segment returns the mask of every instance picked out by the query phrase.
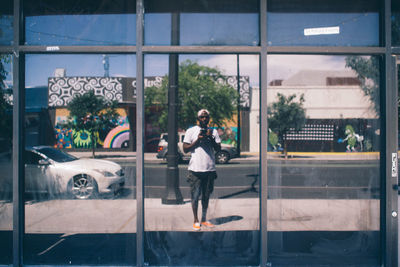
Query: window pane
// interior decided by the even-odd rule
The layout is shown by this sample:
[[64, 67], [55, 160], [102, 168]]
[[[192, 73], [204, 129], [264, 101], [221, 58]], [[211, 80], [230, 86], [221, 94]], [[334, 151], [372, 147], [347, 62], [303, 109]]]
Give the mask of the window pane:
[[380, 261], [380, 179], [380, 153], [379, 64], [380, 58], [371, 56], [323, 56], [301, 55], [270, 55], [268, 59], [268, 122], [269, 128], [268, 165], [268, 197], [268, 240], [269, 254], [273, 265], [285, 264], [322, 265], [349, 265], [378, 266]]
[[[190, 265], [255, 266], [259, 264], [259, 172], [258, 121], [258, 56], [214, 55], [145, 55], [145, 101], [146, 119], [145, 196], [145, 263], [151, 265], [175, 265], [186, 266]], [[200, 150], [187, 153], [183, 149], [183, 145], [190, 140], [190, 132], [199, 130], [196, 119], [197, 113], [202, 107], [208, 109], [211, 117], [210, 132], [221, 145], [221, 150], [215, 154], [208, 139], [199, 145], [203, 152], [207, 150], [204, 160], [196, 161]], [[177, 99], [178, 109], [174, 117], [174, 111], [168, 109], [168, 92], [172, 94], [174, 72], [169, 67], [178, 69], [179, 64]], [[172, 133], [167, 130], [176, 115], [177, 153], [173, 156]], [[211, 222], [216, 227], [201, 226], [199, 230], [193, 229], [195, 218], [192, 208], [197, 207], [198, 220]], [[237, 86], [237, 63], [239, 63], [240, 89]], [[195, 201], [200, 196], [196, 193], [201, 183], [204, 187], [201, 191], [201, 200]], [[208, 168], [201, 166], [197, 169], [196, 164], [209, 163]], [[213, 157], [217, 160], [215, 180]], [[237, 96], [240, 90], [240, 106]], [[238, 111], [241, 117], [238, 121]], [[190, 163], [191, 159], [197, 163]], [[188, 169], [196, 171], [191, 173]]]
[[2, 1], [2, 3], [0, 7], [0, 45], [12, 45], [13, 37], [13, 1], [11, 0], [4, 0], [6, 1]]
[[0, 54], [0, 137], [0, 167], [2, 171], [0, 173], [0, 264], [7, 265], [12, 263], [12, 251], [13, 243], [12, 239], [13, 221], [12, 172], [12, 120], [13, 114], [12, 110], [13, 106], [12, 99], [12, 91], [13, 85], [12, 78], [11, 55], [4, 54]]
[[392, 42], [393, 46], [400, 46], [400, 3], [397, 1], [392, 1]]
[[[149, 1], [145, 1], [145, 45], [241, 45], [254, 46], [259, 44], [258, 15], [259, 5], [257, 0], [245, 1], [236, 0], [212, 1], [168, 1], [153, 0]], [[171, 32], [174, 28], [180, 31], [179, 41], [171, 41]], [[172, 13], [179, 14], [179, 21], [175, 23], [171, 22]]]
[[[26, 142], [27, 148], [24, 155], [25, 166], [26, 216], [26, 229], [24, 253], [24, 262], [28, 264], [61, 265], [78, 265], [82, 264], [97, 265], [136, 265], [136, 222], [135, 161], [132, 143], [135, 131], [136, 102], [134, 88], [136, 60], [135, 55], [67, 55], [37, 55], [26, 55], [26, 99], [25, 120]], [[110, 105], [110, 101], [115, 101], [115, 105]]]
[[114, 1], [108, 0], [80, 2], [77, 5], [75, 1], [58, 1], [42, 0], [38, 1], [32, 0], [24, 2], [25, 18], [25, 37], [27, 45], [84, 45], [97, 46], [120, 45], [135, 45], [136, 41], [136, 11], [134, 2], [126, 0], [120, 0]]
[[298, 45], [305, 46], [313, 45], [332, 46], [379, 46], [379, 1], [360, 0], [354, 1], [349, 5], [347, 1], [341, 0], [319, 1], [273, 0], [268, 2], [268, 21], [267, 19], [268, 44], [275, 46], [294, 46]]

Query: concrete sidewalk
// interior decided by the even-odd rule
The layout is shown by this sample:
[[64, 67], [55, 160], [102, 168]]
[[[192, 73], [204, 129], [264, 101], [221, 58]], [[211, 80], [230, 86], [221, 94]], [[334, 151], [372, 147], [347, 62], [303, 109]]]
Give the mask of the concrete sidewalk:
[[[27, 233], [61, 233], [65, 234], [88, 233], [136, 233], [137, 200], [117, 199], [98, 199], [96, 200], [53, 200], [29, 203], [25, 205]], [[267, 201], [268, 215], [268, 231], [379, 231], [379, 200], [367, 199], [361, 200], [351, 199], [275, 199]], [[246, 231], [259, 230], [259, 198], [248, 198], [246, 199], [211, 199], [209, 204], [208, 219], [217, 226], [211, 229], [201, 229], [205, 231]], [[190, 201], [186, 200], [184, 205], [165, 205], [161, 203], [161, 199], [151, 198], [146, 198], [144, 202], [145, 224], [145, 231], [192, 231], [193, 218]], [[0, 230], [11, 231], [12, 227], [12, 203], [2, 203], [0, 207]], [[201, 204], [198, 211], [200, 216]]]

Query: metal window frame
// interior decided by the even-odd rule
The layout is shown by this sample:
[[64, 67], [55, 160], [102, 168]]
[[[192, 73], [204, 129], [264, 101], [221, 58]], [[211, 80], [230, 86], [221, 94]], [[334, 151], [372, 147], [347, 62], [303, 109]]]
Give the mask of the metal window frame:
[[267, 213], [268, 209], [267, 204], [267, 145], [268, 139], [267, 132], [267, 58], [268, 54], [296, 54], [341, 55], [345, 54], [364, 55], [380, 55], [384, 58], [382, 69], [383, 82], [381, 92], [382, 121], [381, 172], [381, 262], [382, 266], [397, 266], [398, 228], [398, 218], [391, 215], [393, 211], [398, 212], [397, 201], [397, 190], [393, 190], [396, 180], [391, 175], [391, 153], [397, 153], [398, 142], [397, 138], [398, 128], [396, 63], [392, 55], [400, 55], [400, 48], [391, 48], [391, 0], [385, 0], [382, 7], [382, 17], [381, 29], [383, 46], [375, 47], [331, 47], [311, 46], [303, 47], [267, 46], [267, 8], [268, 0], [259, 0], [260, 8], [259, 13], [260, 45], [256, 46], [145, 46], [143, 41], [144, 23], [144, 0], [136, 0], [136, 36], [137, 44], [133, 46], [59, 46], [56, 52], [47, 51], [47, 46], [23, 46], [24, 21], [23, 14], [23, 0], [14, 0], [14, 31], [13, 46], [0, 46], [0, 53], [13, 54], [14, 99], [13, 116], [13, 251], [13, 266], [23, 266], [23, 247], [25, 215], [24, 208], [24, 165], [22, 156], [25, 142], [24, 118], [25, 106], [25, 54], [58, 54], [62, 53], [81, 54], [115, 53], [125, 54], [136, 53], [137, 83], [137, 146], [136, 194], [137, 198], [137, 266], [144, 266], [144, 145], [144, 59], [144, 54], [168, 54], [172, 53], [187, 54], [258, 54], [260, 61], [260, 150], [260, 171], [261, 175], [260, 194], [260, 266], [268, 266]]

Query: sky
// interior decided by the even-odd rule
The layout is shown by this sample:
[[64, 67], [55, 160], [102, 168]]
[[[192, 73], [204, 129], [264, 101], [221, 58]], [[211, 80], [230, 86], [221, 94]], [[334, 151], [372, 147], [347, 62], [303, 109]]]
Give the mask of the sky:
[[[378, 38], [379, 15], [374, 13], [339, 13], [335, 14], [325, 13], [268, 13], [268, 32], [271, 45], [299, 45], [332, 43], [334, 45], [346, 45], [350, 42], [354, 45], [376, 45]], [[135, 24], [136, 14], [108, 14], [106, 15], [85, 15], [35, 16], [26, 18], [26, 41], [28, 45], [52, 45], [134, 45], [136, 41]], [[243, 14], [226, 13], [222, 14], [208, 13], [182, 13], [181, 18], [181, 45], [199, 44], [203, 45], [225, 43], [225, 45], [258, 45], [258, 14], [253, 13]], [[104, 76], [103, 54], [71, 55], [49, 54], [45, 55], [33, 54], [26, 57], [26, 85], [30, 87], [47, 85], [48, 78], [54, 76], [55, 69], [60, 68], [66, 69], [66, 76]], [[344, 69], [344, 56], [292, 55], [270, 55], [268, 59], [268, 81], [276, 79], [285, 79], [302, 69], [325, 69], [329, 70]], [[145, 44], [169, 45], [170, 40], [170, 14], [150, 13], [145, 15]], [[236, 55], [180, 55], [180, 60], [190, 59], [202, 65], [219, 68], [225, 75], [237, 75]], [[110, 69], [110, 76], [119, 77], [136, 77], [136, 59], [134, 55], [114, 55], [109, 55]], [[259, 55], [240, 55], [240, 75], [250, 76], [250, 86], [259, 86]], [[145, 76], [165, 75], [168, 71], [168, 55], [145, 55]], [[318, 28], [336, 26], [341, 30], [339, 34], [312, 36], [304, 36], [304, 29], [316, 27]], [[9, 84], [12, 78], [10, 74], [7, 78]], [[11, 70], [11, 66], [5, 66]]]
[[[26, 87], [47, 86], [48, 77], [54, 77], [54, 71], [58, 68], [66, 69], [66, 76], [104, 76], [103, 54], [89, 55], [41, 55], [35, 54], [26, 56]], [[345, 70], [345, 65], [344, 56], [310, 55], [269, 55], [267, 59], [268, 74], [267, 72], [268, 82], [277, 79], [285, 79], [301, 70], [310, 70], [314, 69], [325, 70]], [[189, 59], [202, 65], [219, 68], [224, 75], [237, 75], [237, 59], [236, 55], [180, 55], [179, 60], [182, 61]], [[133, 55], [117, 55], [111, 54], [109, 57], [109, 72], [111, 77], [136, 77], [136, 57]], [[250, 86], [259, 87], [259, 55], [240, 55], [239, 59], [240, 65], [240, 75], [250, 77]], [[145, 76], [162, 76], [168, 73], [168, 55], [146, 55], [144, 61], [145, 67], [144, 72]], [[6, 83], [11, 84], [12, 77], [11, 68], [11, 64], [7, 64], [6, 68], [9, 72]]]

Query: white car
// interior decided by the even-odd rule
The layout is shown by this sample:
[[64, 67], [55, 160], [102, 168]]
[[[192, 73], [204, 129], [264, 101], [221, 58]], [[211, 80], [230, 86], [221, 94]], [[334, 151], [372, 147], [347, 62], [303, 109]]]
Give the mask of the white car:
[[37, 146], [26, 149], [25, 160], [25, 192], [46, 192], [52, 194], [66, 194], [72, 198], [83, 199], [93, 198], [97, 196], [101, 193], [115, 193], [124, 186], [125, 182], [124, 172], [120, 165], [111, 161], [105, 160], [82, 158], [80, 159], [62, 151], [48, 146]]

